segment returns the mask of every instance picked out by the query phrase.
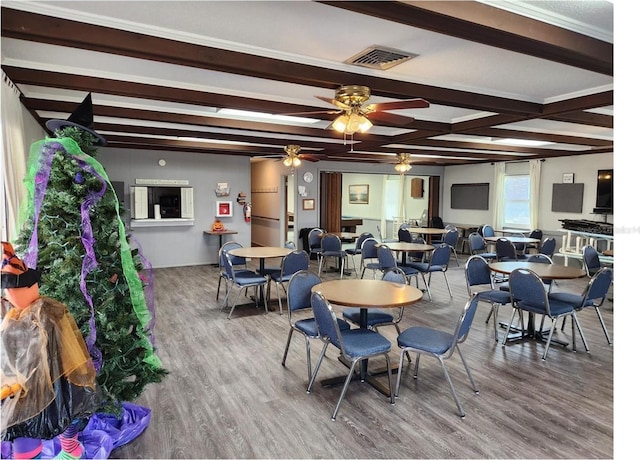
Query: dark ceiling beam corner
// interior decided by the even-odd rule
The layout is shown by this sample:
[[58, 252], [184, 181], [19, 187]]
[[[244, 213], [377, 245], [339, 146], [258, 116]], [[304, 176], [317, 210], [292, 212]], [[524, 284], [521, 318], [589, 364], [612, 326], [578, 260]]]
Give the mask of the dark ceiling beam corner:
[[408, 25], [455, 37], [549, 60], [603, 74], [613, 76], [613, 45], [609, 43], [474, 1], [407, 1], [403, 2], [355, 1], [317, 1], [320, 3]]

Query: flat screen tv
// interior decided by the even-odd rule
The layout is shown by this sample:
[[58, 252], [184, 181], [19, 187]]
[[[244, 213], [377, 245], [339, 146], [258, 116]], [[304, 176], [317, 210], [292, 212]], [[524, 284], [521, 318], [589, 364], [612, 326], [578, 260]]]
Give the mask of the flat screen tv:
[[613, 214], [613, 169], [609, 169], [607, 170], [599, 170], [598, 173], [597, 183], [596, 204], [593, 212], [599, 214]]

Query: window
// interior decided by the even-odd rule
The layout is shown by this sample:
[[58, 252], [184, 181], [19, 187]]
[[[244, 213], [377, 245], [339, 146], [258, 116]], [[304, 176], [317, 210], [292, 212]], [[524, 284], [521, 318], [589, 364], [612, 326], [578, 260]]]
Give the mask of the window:
[[530, 229], [530, 175], [506, 175], [504, 179], [504, 210], [502, 228]]

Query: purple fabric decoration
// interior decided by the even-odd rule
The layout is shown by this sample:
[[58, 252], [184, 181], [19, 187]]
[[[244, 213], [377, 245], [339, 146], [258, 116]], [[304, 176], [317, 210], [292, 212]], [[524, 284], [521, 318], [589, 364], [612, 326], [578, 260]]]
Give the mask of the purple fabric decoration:
[[34, 227], [29, 246], [23, 258], [23, 262], [30, 268], [37, 268], [38, 244], [38, 234], [37, 230], [40, 212], [42, 204], [48, 183], [49, 177], [51, 170], [51, 165], [56, 151], [64, 148], [59, 142], [49, 142], [44, 144], [41, 154], [41, 165], [35, 178], [34, 201]]
[[[124, 402], [122, 417], [118, 418], [111, 414], [97, 413], [92, 416], [84, 430], [79, 435], [79, 441], [83, 444], [85, 451], [83, 458], [90, 459], [104, 459], [109, 458], [112, 451], [134, 440], [148, 427], [151, 417], [151, 410], [147, 408], [130, 403]], [[57, 437], [43, 442], [42, 458], [52, 458], [61, 450], [59, 440]], [[2, 458], [13, 458], [12, 442], [2, 441]]]
[[83, 176], [81, 172], [77, 172], [74, 178], [74, 182], [78, 184], [83, 184], [85, 181]]
[[90, 325], [90, 331], [89, 336], [85, 338], [88, 350], [93, 359], [93, 365], [98, 373], [102, 364], [102, 355], [99, 349], [95, 348], [96, 337], [95, 312], [92, 298], [87, 291], [86, 284], [86, 276], [98, 266], [94, 250], [94, 240], [91, 223], [90, 210], [102, 197], [106, 190], [106, 183], [102, 177], [96, 173], [92, 167], [78, 157], [73, 156], [78, 162], [80, 167], [93, 175], [101, 181], [102, 185], [100, 192], [90, 192], [85, 200], [81, 205], [81, 240], [85, 249], [86, 255], [83, 259], [80, 281], [80, 289], [91, 308]]

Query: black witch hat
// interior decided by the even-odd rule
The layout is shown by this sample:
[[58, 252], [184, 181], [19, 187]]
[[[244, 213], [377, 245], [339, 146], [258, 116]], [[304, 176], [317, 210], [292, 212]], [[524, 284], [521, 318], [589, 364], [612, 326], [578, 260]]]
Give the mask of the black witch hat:
[[107, 144], [106, 139], [93, 130], [93, 109], [91, 93], [89, 93], [84, 100], [74, 111], [67, 120], [51, 119], [46, 122], [46, 127], [55, 133], [56, 130], [62, 128], [72, 126], [86, 131], [92, 134], [97, 140], [99, 145], [103, 146]]

